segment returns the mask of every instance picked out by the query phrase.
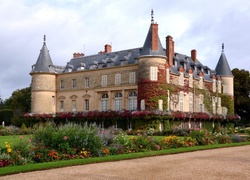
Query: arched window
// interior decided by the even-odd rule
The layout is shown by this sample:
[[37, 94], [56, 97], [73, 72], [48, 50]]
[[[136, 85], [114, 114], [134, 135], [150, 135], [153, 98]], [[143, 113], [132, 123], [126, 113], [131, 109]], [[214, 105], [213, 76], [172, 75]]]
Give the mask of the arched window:
[[137, 93], [135, 92], [130, 92], [128, 98], [128, 110], [136, 110], [137, 108]]
[[108, 95], [109, 94], [106, 93], [102, 94], [101, 101], [101, 111], [107, 111], [108, 109]]
[[120, 92], [115, 94], [114, 103], [114, 107], [115, 111], [119, 111], [122, 110], [122, 95]]

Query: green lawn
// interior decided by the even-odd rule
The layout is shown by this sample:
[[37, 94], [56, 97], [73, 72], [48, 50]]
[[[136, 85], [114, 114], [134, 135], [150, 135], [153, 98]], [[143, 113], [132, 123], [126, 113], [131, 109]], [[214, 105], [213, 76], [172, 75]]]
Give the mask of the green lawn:
[[30, 136], [31, 135], [14, 135], [12, 136], [0, 136], [0, 148], [4, 148], [5, 146], [5, 142], [7, 142], [13, 144], [18, 143], [20, 140], [20, 136], [24, 137], [23, 138], [23, 139], [27, 139], [27, 141]]

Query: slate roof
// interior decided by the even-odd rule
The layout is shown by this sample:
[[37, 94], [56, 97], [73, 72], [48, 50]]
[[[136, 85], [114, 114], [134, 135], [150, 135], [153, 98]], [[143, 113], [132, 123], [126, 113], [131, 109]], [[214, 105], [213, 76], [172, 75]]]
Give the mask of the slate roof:
[[[42, 48], [36, 63], [33, 67], [31, 73], [38, 72], [58, 73], [62, 73], [87, 70], [104, 68], [108, 67], [125, 65], [130, 64], [134, 64], [138, 63], [138, 57], [146, 55], [151, 55], [166, 56], [166, 50], [162, 46], [158, 36], [158, 51], [152, 51], [151, 47], [152, 39], [152, 30], [151, 24], [146, 38], [143, 47], [119, 51], [115, 52], [101, 53], [94, 55], [73, 58], [68, 62], [66, 66], [57, 66], [53, 65], [49, 52], [46, 45], [45, 40]], [[216, 71], [212, 70], [208, 67], [203, 65], [199, 60], [193, 61], [190, 56], [187, 56], [179, 53], [175, 53], [173, 58], [174, 64], [170, 69], [171, 73], [179, 75], [181, 66], [185, 69], [184, 75], [188, 78], [189, 74], [188, 72], [191, 68], [193, 70], [195, 80], [200, 78], [199, 74], [201, 71], [204, 75], [204, 80], [212, 82], [212, 77], [215, 73], [218, 76], [232, 76], [232, 74], [224, 53], [223, 51], [216, 67]]]
[[35, 65], [31, 66], [33, 67], [31, 73], [36, 72], [48, 72], [52, 73], [55, 72], [53, 66], [54, 68], [54, 66], [51, 59], [49, 52], [47, 48], [45, 40], [45, 35], [44, 38], [44, 42], [41, 50]]
[[217, 77], [218, 76], [227, 76], [231, 77], [233, 76], [229, 65], [226, 57], [224, 53], [225, 52], [222, 52], [218, 62], [215, 69]]
[[143, 46], [142, 49], [140, 56], [141, 55], [158, 55], [165, 56], [166, 53], [164, 53], [162, 45], [158, 36], [158, 50], [156, 51], [152, 50], [152, 27], [150, 24], [150, 27], [148, 31], [148, 33]]

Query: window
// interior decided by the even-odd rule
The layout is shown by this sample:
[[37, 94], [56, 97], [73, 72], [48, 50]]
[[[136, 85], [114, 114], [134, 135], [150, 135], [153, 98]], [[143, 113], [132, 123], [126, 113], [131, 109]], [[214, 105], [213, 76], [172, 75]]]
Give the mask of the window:
[[145, 110], [145, 100], [143, 98], [140, 103], [141, 109], [141, 110]]
[[169, 83], [170, 81], [170, 76], [169, 69], [166, 69], [166, 82]]
[[52, 103], [51, 101], [53, 107], [55, 104], [55, 96], [52, 96]]
[[203, 89], [203, 77], [200, 77], [199, 86], [200, 89]]
[[60, 112], [63, 112], [64, 110], [64, 101], [60, 101]]
[[107, 75], [102, 75], [102, 86], [107, 86]]
[[218, 97], [218, 101], [217, 104], [218, 102], [218, 107], [221, 107], [221, 99], [222, 98]]
[[218, 88], [218, 92], [221, 93], [221, 81], [219, 79], [218, 83], [218, 87], [216, 88]]
[[107, 111], [108, 109], [108, 94], [106, 93], [104, 93], [101, 98], [101, 111]]
[[121, 74], [115, 74], [115, 85], [120, 85], [121, 83]]
[[72, 100], [72, 111], [75, 112], [76, 110], [76, 100]]
[[213, 79], [212, 90], [214, 92], [216, 92], [216, 81], [217, 80]]
[[183, 91], [181, 91], [179, 95], [179, 110], [182, 111], [183, 111], [183, 99], [184, 99], [183, 95]]
[[227, 94], [228, 92], [228, 90], [227, 85], [223, 85], [223, 94]]
[[193, 112], [193, 93], [189, 93], [189, 111], [192, 112]]
[[129, 82], [130, 84], [134, 84], [135, 82], [135, 72], [130, 72], [129, 75]]
[[212, 109], [214, 115], [216, 112], [216, 97], [213, 96], [212, 99]]
[[89, 88], [89, 77], [86, 77], [85, 80], [85, 88]]
[[160, 99], [158, 101], [158, 109], [161, 111], [163, 111], [163, 101], [164, 100]]
[[121, 93], [117, 93], [115, 94], [114, 103], [114, 107], [115, 111], [119, 111], [122, 110], [122, 94]]
[[76, 88], [77, 84], [76, 83], [76, 79], [74, 79], [72, 80], [73, 88]]
[[136, 110], [137, 108], [137, 96], [136, 92], [130, 92], [128, 98], [128, 110]]
[[153, 81], [157, 81], [158, 79], [158, 68], [156, 67], [150, 67], [150, 80]]
[[60, 88], [61, 90], [64, 89], [64, 80], [61, 80], [60, 83]]
[[89, 111], [89, 99], [85, 99], [85, 111]]
[[199, 101], [199, 112], [204, 112], [204, 108], [203, 99], [204, 98], [202, 94], [200, 94]]
[[191, 74], [189, 74], [189, 87], [193, 87], [193, 75]]
[[180, 72], [179, 81], [179, 85], [183, 86], [184, 84], [184, 76], [183, 72]]

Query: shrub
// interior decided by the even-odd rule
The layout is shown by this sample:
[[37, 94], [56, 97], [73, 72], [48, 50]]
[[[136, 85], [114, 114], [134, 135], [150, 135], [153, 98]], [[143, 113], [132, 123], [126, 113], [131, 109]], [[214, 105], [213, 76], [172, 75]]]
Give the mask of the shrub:
[[160, 141], [168, 148], [177, 148], [182, 147], [184, 146], [184, 142], [179, 138], [176, 136], [167, 136], [169, 137], [165, 137]]
[[72, 123], [68, 123], [64, 125], [62, 125], [58, 127], [53, 123], [48, 123], [43, 127], [42, 125], [37, 129], [33, 135], [33, 140], [36, 146], [44, 146], [50, 149], [53, 149], [61, 151], [72, 154], [77, 153], [83, 148], [87, 149], [86, 150], [91, 152], [91, 155], [96, 156], [101, 152], [102, 142], [98, 127], [94, 124], [87, 125], [87, 122], [83, 125], [76, 124]]
[[232, 142], [246, 142], [247, 140], [247, 138], [245, 137], [240, 136], [237, 134], [231, 134], [233, 135], [229, 135], [231, 136], [229, 137]]
[[210, 133], [206, 130], [194, 130], [190, 132], [190, 137], [197, 140], [197, 141], [199, 145], [203, 145], [214, 144], [214, 139], [211, 133]]

